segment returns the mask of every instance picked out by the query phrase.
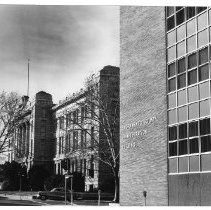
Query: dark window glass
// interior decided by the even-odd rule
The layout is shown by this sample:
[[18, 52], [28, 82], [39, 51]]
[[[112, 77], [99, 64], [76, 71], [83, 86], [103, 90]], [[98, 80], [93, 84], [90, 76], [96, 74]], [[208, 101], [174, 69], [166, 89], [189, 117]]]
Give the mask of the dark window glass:
[[181, 9], [183, 8], [181, 7], [176, 7], [176, 11], [180, 10]]
[[174, 12], [174, 7], [167, 7], [167, 16], [169, 16], [173, 14]]
[[168, 65], [168, 77], [174, 76], [175, 74], [175, 63], [171, 63], [173, 64]]
[[178, 73], [184, 72], [186, 70], [185, 59], [185, 58], [178, 60]]
[[187, 140], [182, 140], [180, 141], [179, 142], [179, 155], [183, 155], [188, 153], [187, 148]]
[[197, 14], [198, 14], [203, 11], [207, 9], [207, 7], [198, 7], [196, 8], [197, 10]]
[[210, 119], [208, 118], [209, 119], [204, 119], [200, 120], [200, 135], [203, 135], [210, 134]]
[[193, 70], [188, 72], [188, 85], [189, 85], [193, 84], [197, 82], [197, 69], [195, 69]]
[[171, 141], [172, 140], [176, 140], [177, 138], [177, 126], [172, 126], [174, 127], [169, 127], [169, 140]]
[[191, 17], [195, 16], [195, 7], [187, 7], [187, 11], [186, 16], [187, 14], [187, 19], [191, 18]]
[[201, 152], [206, 152], [211, 151], [211, 137], [209, 136], [204, 136], [206, 137], [201, 137]]
[[169, 143], [169, 156], [177, 156], [177, 142], [172, 142], [174, 143]]
[[188, 69], [190, 69], [196, 66], [197, 65], [197, 61], [196, 54], [197, 53], [192, 54], [189, 56], [188, 57]]
[[203, 64], [204, 63], [208, 62], [208, 48], [207, 47], [199, 51], [199, 65]]
[[174, 79], [170, 79], [169, 82], [169, 92], [176, 90], [176, 78], [172, 78]]
[[180, 124], [179, 127], [179, 139], [182, 139], [187, 137], [187, 123], [183, 123], [185, 124]]
[[189, 125], [189, 137], [196, 136], [198, 136], [198, 121], [193, 121], [195, 122], [190, 122]]
[[201, 81], [205, 80], [209, 78], [209, 69], [208, 65], [208, 64], [201, 67], [199, 67], [199, 81]]
[[173, 16], [167, 19], [167, 29], [168, 31], [174, 28], [175, 27], [174, 16]]
[[182, 88], [186, 86], [186, 73], [183, 74], [178, 76], [178, 86], [177, 84], [178, 88], [178, 89]]
[[184, 22], [185, 20], [184, 9], [180, 10], [177, 14], [176, 12], [176, 24], [178, 25]]
[[195, 139], [191, 139], [189, 140], [190, 146], [190, 151], [191, 155], [193, 153], [198, 153], [199, 151], [199, 149], [198, 138], [193, 138]]

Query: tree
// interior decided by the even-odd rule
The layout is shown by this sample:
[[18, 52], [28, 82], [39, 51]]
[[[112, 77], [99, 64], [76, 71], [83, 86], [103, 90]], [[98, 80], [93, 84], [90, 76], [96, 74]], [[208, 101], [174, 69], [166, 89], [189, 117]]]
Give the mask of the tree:
[[[90, 136], [90, 142], [85, 142], [80, 152], [84, 154], [91, 154], [94, 158], [98, 160], [105, 165], [109, 167], [113, 175], [115, 186], [115, 192], [114, 201], [119, 201], [119, 76], [112, 82], [108, 80], [102, 84], [97, 81], [95, 76], [91, 75], [93, 76], [88, 77], [85, 83], [86, 88], [83, 99], [77, 101], [76, 103], [78, 107], [84, 107], [85, 110], [76, 121], [74, 115], [72, 118], [68, 117], [68, 110], [65, 110], [66, 122], [70, 121], [74, 124], [76, 124], [79, 130], [84, 132]], [[87, 129], [87, 125], [88, 125], [95, 129]], [[67, 135], [67, 128], [66, 131], [66, 139], [68, 138]], [[71, 151], [67, 156], [72, 153]]]
[[14, 131], [19, 122], [19, 120], [23, 113], [25, 109], [25, 107], [21, 102], [21, 98], [17, 93], [13, 92], [8, 93], [4, 92], [3, 91], [0, 95], [0, 153], [8, 152], [8, 148], [15, 142], [11, 142], [13, 138]]

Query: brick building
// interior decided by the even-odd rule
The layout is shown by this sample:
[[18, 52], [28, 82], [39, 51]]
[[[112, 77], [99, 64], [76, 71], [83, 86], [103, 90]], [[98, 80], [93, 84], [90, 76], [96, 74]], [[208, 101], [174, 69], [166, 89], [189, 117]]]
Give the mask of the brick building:
[[[104, 182], [112, 177], [110, 168], [101, 162], [101, 154], [99, 151], [104, 150], [105, 152], [108, 148], [105, 138], [102, 123], [100, 119], [101, 113], [99, 103], [103, 103], [105, 107], [107, 107], [106, 113], [110, 116], [113, 114], [119, 114], [119, 104], [117, 108], [114, 103], [118, 101], [119, 103], [119, 68], [110, 66], [106, 66], [96, 75], [91, 78], [91, 83], [87, 85], [86, 89], [74, 94], [70, 97], [68, 97], [52, 108], [53, 109], [57, 127], [56, 130], [56, 155], [54, 159], [55, 163], [55, 174], [64, 174], [65, 170], [61, 167], [65, 160], [68, 166], [68, 170], [72, 173], [76, 172], [81, 173], [85, 181], [85, 190], [87, 191], [96, 189], [100, 187], [102, 190]], [[119, 121], [114, 128], [115, 141], [118, 142], [118, 149], [119, 147]], [[93, 87], [97, 93], [97, 97], [92, 93]]]
[[210, 67], [211, 49], [210, 45], [211, 39], [211, 9], [206, 7], [120, 7], [120, 34], [121, 44], [120, 48], [121, 60], [120, 89], [120, 146], [120, 205], [211, 205], [211, 160], [210, 115]]

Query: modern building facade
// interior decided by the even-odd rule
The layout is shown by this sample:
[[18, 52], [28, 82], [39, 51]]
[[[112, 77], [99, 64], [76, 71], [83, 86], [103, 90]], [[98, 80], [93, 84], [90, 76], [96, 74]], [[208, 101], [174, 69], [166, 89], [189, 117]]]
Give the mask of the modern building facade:
[[121, 61], [120, 92], [121, 107], [120, 112], [120, 137], [121, 141], [120, 158], [120, 204], [127, 205], [211, 205], [211, 177], [210, 173], [211, 169], [210, 106], [210, 72], [211, 12], [210, 7], [121, 7], [120, 16]]

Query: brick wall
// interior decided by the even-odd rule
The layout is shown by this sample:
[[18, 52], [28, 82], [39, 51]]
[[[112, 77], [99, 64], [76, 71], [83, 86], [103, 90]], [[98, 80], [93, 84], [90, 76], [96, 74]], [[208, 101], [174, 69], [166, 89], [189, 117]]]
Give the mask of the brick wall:
[[165, 13], [164, 7], [126, 7], [122, 6], [120, 10], [120, 98], [121, 103], [120, 106], [120, 205], [145, 205], [143, 190], [147, 191], [146, 205], [168, 205], [167, 158], [167, 135], [166, 96], [166, 66], [165, 43]]

